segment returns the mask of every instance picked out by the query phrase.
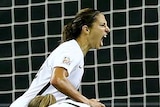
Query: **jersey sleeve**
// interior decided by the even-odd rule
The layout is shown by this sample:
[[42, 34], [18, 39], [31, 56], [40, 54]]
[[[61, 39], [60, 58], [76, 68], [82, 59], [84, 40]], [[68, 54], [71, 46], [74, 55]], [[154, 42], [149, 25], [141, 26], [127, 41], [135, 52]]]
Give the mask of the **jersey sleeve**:
[[55, 55], [54, 56], [53, 60], [51, 60], [52, 62], [50, 63], [52, 63], [51, 67], [52, 65], [52, 70], [56, 67], [62, 67], [64, 68], [68, 71], [69, 75], [78, 64], [80, 61], [79, 62], [80, 59], [77, 54], [79, 53], [76, 53], [70, 50], [71, 51], [67, 50], [67, 51], [63, 51]]

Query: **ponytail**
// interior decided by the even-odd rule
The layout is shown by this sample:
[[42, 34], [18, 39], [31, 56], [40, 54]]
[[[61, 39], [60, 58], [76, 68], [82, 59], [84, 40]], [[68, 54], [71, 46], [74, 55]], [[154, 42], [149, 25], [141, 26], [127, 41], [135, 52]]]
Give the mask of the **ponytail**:
[[63, 34], [62, 41], [63, 42], [67, 41], [72, 39], [72, 23], [68, 23], [68, 24], [64, 26]]

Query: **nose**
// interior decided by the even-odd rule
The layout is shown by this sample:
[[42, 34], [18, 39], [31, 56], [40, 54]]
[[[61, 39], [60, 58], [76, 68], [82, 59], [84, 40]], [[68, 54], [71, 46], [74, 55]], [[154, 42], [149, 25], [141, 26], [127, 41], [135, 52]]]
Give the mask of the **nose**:
[[106, 32], [109, 33], [110, 31], [110, 29], [107, 25], [106, 27]]

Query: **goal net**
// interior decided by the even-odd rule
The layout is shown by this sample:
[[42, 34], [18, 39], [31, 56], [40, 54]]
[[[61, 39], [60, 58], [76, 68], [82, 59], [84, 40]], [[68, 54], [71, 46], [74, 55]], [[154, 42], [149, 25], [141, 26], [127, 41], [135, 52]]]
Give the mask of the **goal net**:
[[63, 26], [72, 19], [78, 10], [87, 7], [97, 9], [104, 13], [108, 22], [111, 31], [107, 38], [104, 41], [104, 46], [98, 50], [90, 50], [85, 58], [85, 71], [81, 86], [79, 90], [80, 92], [89, 98], [95, 98], [99, 99], [108, 107], [159, 107], [160, 105], [160, 46], [160, 0], [1, 0], [0, 3], [0, 85], [0, 107], [6, 107], [14, 101], [18, 97], [24, 93], [28, 88], [41, 65], [53, 49], [58, 46], [59, 43], [57, 42], [61, 40], [61, 31], [63, 30]]

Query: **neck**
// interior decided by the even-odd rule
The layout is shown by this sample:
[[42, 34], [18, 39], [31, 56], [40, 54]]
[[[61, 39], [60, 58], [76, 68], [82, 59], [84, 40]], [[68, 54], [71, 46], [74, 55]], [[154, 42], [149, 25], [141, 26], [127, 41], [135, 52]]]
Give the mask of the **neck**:
[[89, 51], [90, 47], [88, 44], [87, 40], [85, 39], [77, 38], [76, 40], [78, 43], [85, 57], [87, 53]]

